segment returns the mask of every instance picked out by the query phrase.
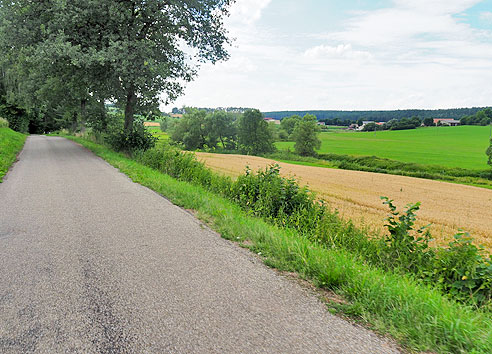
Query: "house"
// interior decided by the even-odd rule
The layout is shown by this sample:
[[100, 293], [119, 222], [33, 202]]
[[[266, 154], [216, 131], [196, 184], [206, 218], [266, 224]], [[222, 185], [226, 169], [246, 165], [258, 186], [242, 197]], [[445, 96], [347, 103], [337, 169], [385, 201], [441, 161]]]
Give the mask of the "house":
[[378, 126], [382, 126], [386, 123], [384, 122], [368, 121], [363, 121], [361, 126], [356, 129], [360, 131], [364, 129], [365, 125], [372, 123], [376, 124]]
[[325, 124], [327, 123], [318, 121], [317, 124], [318, 125], [323, 126], [327, 125]]
[[175, 114], [174, 113], [170, 114], [171, 117], [176, 118], [182, 118], [183, 116], [183, 114]]
[[457, 126], [461, 125], [461, 122], [458, 120], [453, 119], [449, 118], [436, 118], [438, 119], [433, 119], [434, 124], [437, 125], [440, 121], [441, 125], [452, 126]]
[[278, 124], [280, 124], [280, 120], [277, 120], [273, 118], [265, 117], [264, 120], [269, 123]]

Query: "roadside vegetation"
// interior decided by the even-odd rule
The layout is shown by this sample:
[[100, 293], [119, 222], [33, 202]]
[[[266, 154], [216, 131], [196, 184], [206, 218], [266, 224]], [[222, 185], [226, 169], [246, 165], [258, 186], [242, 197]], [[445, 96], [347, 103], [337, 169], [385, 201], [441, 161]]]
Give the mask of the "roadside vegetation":
[[282, 270], [293, 271], [312, 281], [319, 287], [329, 289], [343, 296], [348, 303], [327, 303], [330, 308], [371, 323], [374, 329], [392, 335], [405, 345], [416, 350], [429, 350], [441, 352], [487, 352], [492, 345], [492, 324], [490, 308], [491, 274], [490, 258], [474, 245], [466, 234], [457, 235], [454, 242], [446, 248], [432, 249], [428, 247], [429, 234], [424, 230], [414, 230], [413, 225], [419, 205], [410, 205], [405, 211], [397, 211], [390, 200], [385, 199], [390, 215], [387, 221], [389, 235], [386, 239], [372, 240], [349, 222], [342, 221], [324, 205], [314, 202], [315, 196], [306, 189], [299, 187], [295, 180], [280, 177], [276, 166], [257, 172], [248, 171], [235, 182], [228, 178], [214, 174], [197, 161], [193, 155], [165, 145], [161, 148], [134, 153], [131, 159], [87, 140], [72, 137], [126, 173], [135, 181], [152, 188], [180, 206], [196, 210], [199, 217], [206, 221], [226, 238], [239, 242], [262, 256], [267, 264]]
[[4, 118], [0, 118], [0, 183], [2, 182], [3, 178], [8, 171], [11, 165], [15, 162], [17, 155], [21, 150], [24, 144], [26, 137], [26, 135], [16, 132], [8, 128], [9, 124]]

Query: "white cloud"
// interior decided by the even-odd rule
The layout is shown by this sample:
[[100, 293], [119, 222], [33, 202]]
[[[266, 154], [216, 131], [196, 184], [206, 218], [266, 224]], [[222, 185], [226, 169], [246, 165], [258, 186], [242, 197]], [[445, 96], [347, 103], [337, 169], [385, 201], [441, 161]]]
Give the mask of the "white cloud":
[[319, 32], [293, 36], [291, 41], [285, 41], [285, 34], [279, 34], [259, 25], [262, 11], [268, 11], [269, 0], [239, 0], [233, 9], [232, 31], [237, 37], [229, 62], [203, 66], [196, 81], [189, 84], [185, 96], [176, 102], [174, 106], [189, 105], [206, 107], [223, 106], [243, 106], [259, 108], [263, 110], [302, 109], [377, 109], [436, 108], [491, 105], [492, 92], [492, 31], [474, 29], [463, 21], [462, 13], [480, 1], [476, 0], [394, 0], [391, 7], [366, 12], [354, 12], [336, 32], [321, 33], [322, 23]]
[[332, 58], [339, 59], [366, 60], [371, 59], [371, 54], [366, 51], [358, 51], [353, 49], [351, 44], [340, 44], [336, 46], [321, 45], [310, 48], [304, 52], [304, 57], [311, 59], [328, 59]]
[[262, 11], [268, 6], [271, 0], [240, 0], [232, 5], [230, 12], [230, 22], [233, 23], [245, 24], [250, 25], [255, 22], [261, 18]]
[[487, 11], [480, 13], [480, 19], [485, 22], [490, 23], [492, 23], [492, 12], [488, 11]]

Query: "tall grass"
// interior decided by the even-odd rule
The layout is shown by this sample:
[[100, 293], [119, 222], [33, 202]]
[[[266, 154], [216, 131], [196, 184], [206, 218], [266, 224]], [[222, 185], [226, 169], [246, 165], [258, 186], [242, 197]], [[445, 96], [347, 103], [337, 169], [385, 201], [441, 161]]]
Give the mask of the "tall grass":
[[[484, 312], [456, 302], [442, 295], [439, 291], [417, 281], [411, 276], [382, 269], [363, 261], [360, 254], [343, 247], [327, 247], [290, 227], [286, 228], [255, 217], [231, 200], [218, 195], [207, 188], [194, 182], [180, 181], [99, 145], [77, 138], [72, 138], [87, 147], [125, 173], [136, 182], [146, 186], [169, 198], [175, 204], [198, 211], [198, 216], [212, 223], [213, 228], [220, 232], [223, 237], [240, 242], [250, 240], [247, 244], [253, 251], [262, 254], [266, 263], [279, 269], [297, 272], [321, 287], [327, 288], [343, 295], [351, 302], [347, 305], [331, 305], [371, 323], [374, 328], [384, 333], [390, 333], [402, 343], [413, 349], [442, 352], [464, 352], [487, 353], [492, 347], [492, 320], [489, 312]], [[356, 230], [349, 223], [339, 224], [335, 216], [330, 214], [322, 220], [336, 228], [332, 236], [346, 243], [344, 234]], [[196, 164], [187, 156], [188, 163], [176, 168], [176, 171], [186, 170], [186, 166]]]
[[0, 127], [0, 183], [2, 182], [3, 178], [12, 164], [15, 162], [17, 155], [22, 148], [26, 139], [26, 135], [21, 133], [15, 132], [7, 127]]

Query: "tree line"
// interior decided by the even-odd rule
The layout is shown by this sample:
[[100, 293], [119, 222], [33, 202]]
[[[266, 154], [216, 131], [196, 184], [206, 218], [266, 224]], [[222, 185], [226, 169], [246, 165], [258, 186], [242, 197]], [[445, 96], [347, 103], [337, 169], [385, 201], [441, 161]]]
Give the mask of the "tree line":
[[[340, 122], [349, 120], [355, 123], [357, 120], [366, 121], [377, 121], [386, 122], [393, 119], [399, 119], [407, 117], [419, 116], [421, 119], [428, 118], [450, 118], [458, 120], [467, 115], [474, 115], [479, 111], [484, 109], [487, 107], [474, 107], [472, 108], [438, 109], [434, 110], [417, 109], [378, 111], [350, 111], [328, 110], [311, 110], [289, 111], [284, 111], [264, 112], [265, 116], [280, 120], [281, 119], [294, 115], [303, 116], [307, 114], [311, 114], [316, 116], [321, 121], [328, 119], [332, 120], [336, 119]], [[345, 125], [343, 124], [332, 124], [335, 125]]]
[[86, 126], [104, 129], [109, 118], [106, 114], [105, 101], [115, 102], [124, 113], [124, 132], [132, 132], [135, 113], [157, 110], [160, 98], [166, 103], [171, 102], [183, 92], [184, 85], [196, 76], [199, 62], [214, 62], [228, 58], [226, 47], [229, 42], [223, 21], [233, 0], [191, 0], [175, 1], [153, 0], [138, 1], [88, 0], [14, 1], [0, 0], [0, 110], [17, 130], [43, 132], [61, 128], [82, 129]]
[[275, 151], [274, 141], [280, 136], [294, 140], [296, 153], [303, 156], [312, 156], [316, 154], [315, 149], [319, 148], [321, 144], [318, 134], [320, 130], [315, 116], [309, 115], [302, 117], [296, 116], [285, 118], [281, 123], [280, 127], [265, 120], [263, 115], [258, 109], [249, 109], [241, 114], [235, 114], [223, 111], [208, 111], [192, 108], [187, 108], [183, 117], [179, 119], [165, 118], [161, 125], [161, 129], [169, 132], [172, 143], [179, 144], [186, 150], [194, 150], [201, 149], [217, 151], [235, 151], [245, 154], [257, 155]]
[[477, 113], [472, 115], [468, 115], [460, 119], [460, 123], [463, 125], [479, 125], [483, 126], [488, 125], [492, 123], [492, 109], [490, 108], [486, 108], [486, 109], [478, 111]]

